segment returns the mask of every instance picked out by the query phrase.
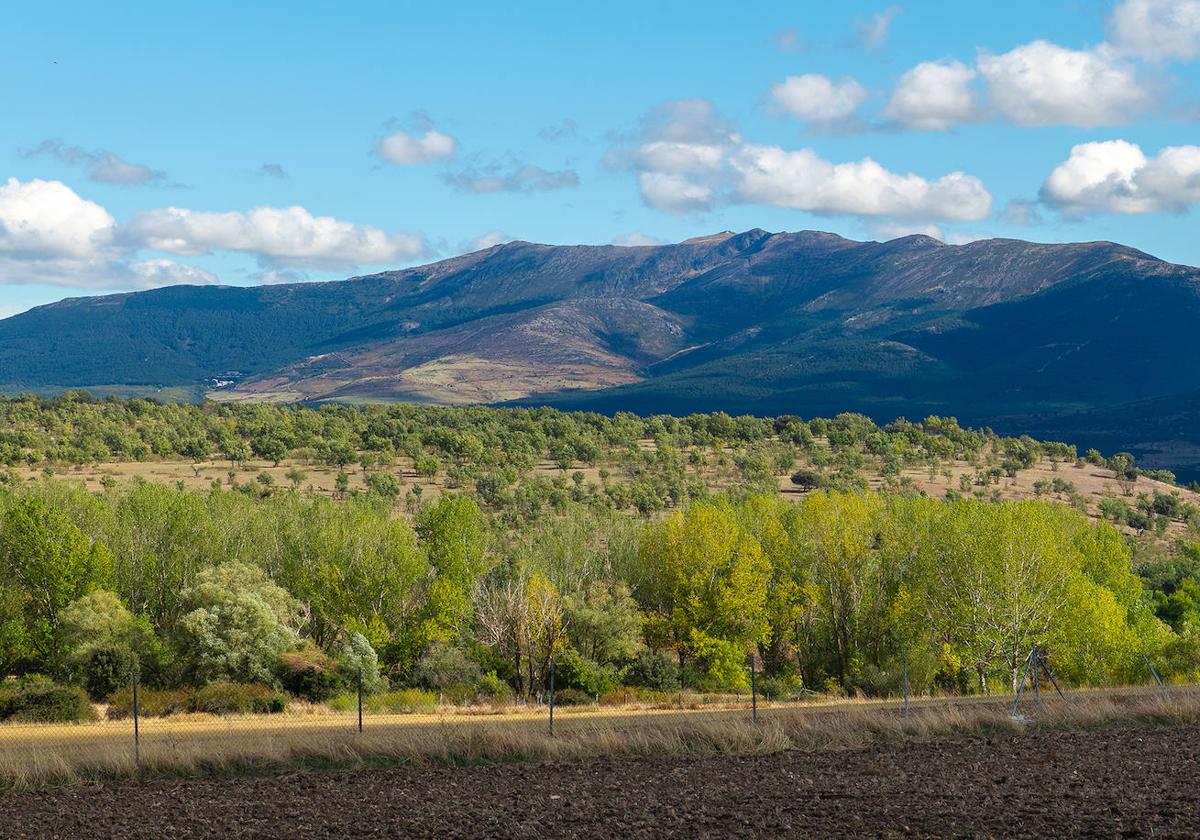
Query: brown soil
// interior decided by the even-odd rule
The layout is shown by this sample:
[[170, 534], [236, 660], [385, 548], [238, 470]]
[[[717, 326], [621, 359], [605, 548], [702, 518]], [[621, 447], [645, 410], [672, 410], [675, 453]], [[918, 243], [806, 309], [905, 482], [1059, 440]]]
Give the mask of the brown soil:
[[623, 837], [1100, 836], [1200, 837], [1200, 801], [1194, 787], [1200, 754], [1200, 727], [1128, 728], [1081, 732], [1045, 732], [832, 751], [733, 756], [663, 756], [570, 763], [299, 773], [280, 776], [109, 783], [93, 787], [0, 794], [0, 836], [8, 838], [341, 837]]

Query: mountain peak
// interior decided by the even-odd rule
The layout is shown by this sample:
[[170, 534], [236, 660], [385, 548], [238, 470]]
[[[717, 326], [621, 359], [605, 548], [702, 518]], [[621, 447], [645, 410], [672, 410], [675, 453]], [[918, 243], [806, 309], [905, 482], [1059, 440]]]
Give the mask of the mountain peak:
[[736, 235], [733, 231], [725, 230], [716, 233], [694, 237], [684, 240], [678, 244], [687, 245], [710, 244], [717, 244], [728, 240]]

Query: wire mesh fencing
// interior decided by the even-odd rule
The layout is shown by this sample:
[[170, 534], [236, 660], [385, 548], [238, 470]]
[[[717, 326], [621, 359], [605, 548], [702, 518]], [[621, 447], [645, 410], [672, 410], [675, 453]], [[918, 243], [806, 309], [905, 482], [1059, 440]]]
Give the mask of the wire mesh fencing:
[[[1169, 706], [1200, 713], [1200, 693], [1187, 686], [1167, 688], [1146, 657], [1147, 686], [1088, 692], [1062, 691], [1044, 649], [1034, 645], [1023, 663], [1022, 679], [1011, 694], [944, 697], [910, 696], [907, 651], [901, 656], [896, 693], [888, 697], [836, 698], [803, 689], [765, 697], [762, 663], [752, 656], [745, 664], [749, 691], [736, 695], [618, 689], [598, 698], [581, 698], [578, 690], [557, 687], [553, 665], [544, 691], [525, 702], [470, 701], [415, 689], [367, 692], [360, 671], [338, 693], [304, 698], [268, 686], [217, 682], [189, 689], [148, 687], [135, 669], [127, 686], [94, 703], [80, 690], [37, 680], [0, 682], [0, 779], [11, 782], [96, 774], [127, 774], [141, 770], [196, 770], [263, 763], [342, 762], [374, 757], [454, 762], [518, 756], [550, 757], [682, 747], [756, 749], [766, 742], [779, 746], [861, 741], [864, 728], [895, 734], [970, 728], [972, 721], [1033, 723], [1043, 714], [1074, 715], [1081, 721], [1145, 707], [1160, 715]], [[1043, 707], [1043, 679], [1054, 690]], [[9, 714], [18, 701], [26, 704], [25, 711]]]

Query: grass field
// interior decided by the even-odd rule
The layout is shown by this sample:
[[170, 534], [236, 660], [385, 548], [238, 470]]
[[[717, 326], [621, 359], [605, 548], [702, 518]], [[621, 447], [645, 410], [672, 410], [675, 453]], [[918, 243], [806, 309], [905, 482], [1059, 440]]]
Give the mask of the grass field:
[[[1037, 703], [1031, 695], [1022, 701], [1023, 722], [1009, 717], [1011, 698], [987, 697], [912, 700], [907, 718], [896, 701], [854, 701], [759, 705], [757, 725], [752, 721], [748, 703], [693, 710], [616, 707], [573, 707], [556, 709], [554, 736], [549, 736], [546, 708], [471, 714], [448, 708], [433, 714], [366, 715], [362, 734], [357, 733], [357, 715], [314, 710], [266, 716], [224, 717], [189, 715], [143, 720], [140, 726], [140, 763], [142, 772], [192, 774], [258, 768], [416, 764], [459, 764], [629, 755], [735, 753], [852, 747], [914, 739], [1021, 731], [1032, 728], [1084, 728], [1126, 722], [1174, 725], [1200, 722], [1200, 686], [1176, 686], [1168, 694], [1149, 688], [1073, 691], [1064, 700], [1044, 694]], [[11, 724], [0, 726], [0, 778], [5, 786], [24, 787], [135, 775], [139, 770], [131, 720], [65, 725]]]

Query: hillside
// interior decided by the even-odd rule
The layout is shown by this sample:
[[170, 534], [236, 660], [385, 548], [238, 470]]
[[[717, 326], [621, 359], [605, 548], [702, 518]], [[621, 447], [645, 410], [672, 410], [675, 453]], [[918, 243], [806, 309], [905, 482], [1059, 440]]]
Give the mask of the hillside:
[[[971, 424], [1135, 452], [1148, 464], [1196, 476], [1200, 428], [1186, 423], [1168, 433], [1145, 427], [1156, 400], [1170, 400], [1187, 410], [1200, 386], [1200, 365], [1189, 341], [1200, 321], [1200, 273], [1109, 242], [1050, 245], [995, 239], [955, 246], [917, 235], [888, 242], [857, 242], [818, 232], [778, 233], [754, 230], [659, 246], [552, 246], [515, 242], [426, 266], [330, 283], [237, 288], [177, 287], [126, 295], [68, 300], [0, 321], [0, 388], [10, 392], [75, 387], [127, 390], [186, 387], [198, 395], [218, 380], [232, 383], [213, 392], [216, 399], [256, 401], [393, 400], [444, 403], [525, 402], [604, 411], [834, 414], [856, 410], [884, 423], [898, 416], [954, 415]], [[1103, 418], [1122, 416], [1118, 429]]]

